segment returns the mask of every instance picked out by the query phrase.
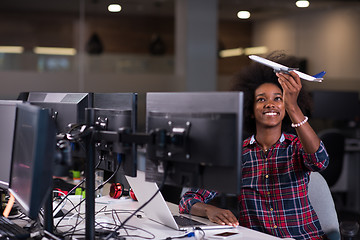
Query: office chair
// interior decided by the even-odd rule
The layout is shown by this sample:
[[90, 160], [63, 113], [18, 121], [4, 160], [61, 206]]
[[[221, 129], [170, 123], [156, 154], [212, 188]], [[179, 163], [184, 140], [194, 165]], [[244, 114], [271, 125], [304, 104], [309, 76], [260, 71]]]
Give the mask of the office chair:
[[[336, 208], [330, 208], [335, 209], [337, 216], [338, 220], [336, 221], [340, 222], [340, 229], [344, 238], [350, 239], [356, 235], [358, 231], [360, 218], [357, 213], [344, 209], [342, 201], [343, 194], [347, 193], [335, 193], [330, 191], [329, 188], [335, 185], [339, 179], [342, 172], [344, 159], [345, 147], [345, 137], [341, 131], [337, 129], [327, 129], [318, 133], [319, 138], [323, 141], [330, 158], [330, 162], [327, 168], [319, 174], [320, 173], [312, 173], [313, 178], [317, 179], [321, 178], [324, 180], [319, 180], [318, 187], [317, 185], [318, 191], [324, 191], [328, 192], [331, 196], [325, 199], [330, 199], [334, 203], [333, 197], [335, 197]], [[320, 188], [327, 189], [325, 190], [320, 190]], [[313, 201], [316, 201], [313, 196]], [[310, 182], [312, 182], [311, 177], [310, 178]], [[310, 185], [308, 190], [310, 191]]]
[[334, 202], [331, 194], [330, 189], [325, 179], [320, 173], [316, 172], [312, 172], [310, 175], [310, 179], [308, 187], [308, 194], [311, 204], [316, 212], [323, 230], [327, 236], [329, 240], [338, 240], [342, 239], [345, 240], [358, 239], [357, 235], [359, 228], [359, 224], [355, 221], [341, 221], [340, 224]]
[[340, 130], [336, 129], [327, 129], [318, 133], [319, 137], [323, 142], [329, 155], [330, 161], [329, 165], [325, 170], [321, 172], [327, 183], [330, 188], [337, 182], [340, 177], [343, 167], [343, 161], [345, 150], [345, 137]]
[[[343, 168], [345, 149], [345, 137], [339, 129], [331, 128], [332, 129], [327, 129], [320, 132], [318, 134], [319, 137], [323, 142], [329, 155], [330, 161], [328, 167], [323, 171], [321, 173], [330, 188], [334, 186], [340, 178]], [[347, 193], [343, 191], [339, 191], [335, 192], [331, 191], [338, 211], [344, 209], [346, 204]]]
[[316, 172], [312, 172], [310, 175], [310, 179], [308, 187], [308, 192], [310, 201], [318, 217], [323, 230], [326, 234], [330, 240], [340, 240], [340, 230], [339, 223], [335, 206], [329, 187], [325, 179], [320, 173]]

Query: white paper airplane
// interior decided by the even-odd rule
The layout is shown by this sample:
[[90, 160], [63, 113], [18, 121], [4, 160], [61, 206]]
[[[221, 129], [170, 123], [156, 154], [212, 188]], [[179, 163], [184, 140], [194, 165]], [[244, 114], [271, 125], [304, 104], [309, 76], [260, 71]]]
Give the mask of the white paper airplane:
[[248, 57], [252, 60], [272, 68], [274, 69], [274, 72], [281, 72], [288, 73], [291, 71], [293, 71], [298, 74], [300, 78], [308, 81], [317, 82], [322, 82], [323, 78], [323, 77], [326, 73], [327, 72], [323, 71], [313, 76], [303, 73], [294, 68], [290, 68], [288, 67], [269, 60], [255, 55], [251, 55]]

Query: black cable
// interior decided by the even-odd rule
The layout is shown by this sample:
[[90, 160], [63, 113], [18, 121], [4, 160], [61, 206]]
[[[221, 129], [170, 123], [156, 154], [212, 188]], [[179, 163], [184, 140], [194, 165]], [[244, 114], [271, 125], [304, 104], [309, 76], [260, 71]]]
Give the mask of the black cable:
[[[126, 231], [126, 235], [123, 236], [119, 239], [123, 239], [125, 237], [129, 237], [145, 239], [155, 239], [155, 235], [149, 231], [145, 229], [136, 226], [128, 225], [127, 225], [122, 228]], [[95, 224], [96, 228], [101, 230], [102, 229], [106, 231], [109, 231], [117, 226], [115, 217], [113, 216], [114, 223], [105, 222], [107, 223], [97, 222]], [[63, 225], [62, 227], [66, 226], [71, 227], [68, 231], [68, 233], [63, 234], [62, 237], [64, 237], [69, 238], [67, 237], [83, 236], [83, 233], [79, 233], [85, 230], [85, 228], [76, 229], [73, 233], [69, 233], [75, 228], [77, 228], [77, 226], [69, 225]], [[117, 219], [119, 219], [118, 214], [124, 213], [128, 213], [130, 214], [135, 210], [117, 210], [111, 209], [113, 210], [101, 210], [96, 213], [97, 214], [101, 213], [104, 214], [111, 213], [117, 217]], [[136, 230], [144, 232], [145, 235], [134, 234], [130, 234], [132, 233], [127, 231], [133, 231], [137, 231]], [[103, 224], [109, 225], [107, 226], [103, 226]], [[106, 208], [105, 206], [103, 209]]]
[[65, 195], [54, 209], [53, 211], [54, 213], [61, 204], [62, 203], [67, 199], [70, 194], [82, 184], [86, 181], [86, 178], [85, 178], [82, 180], [75, 186]]
[[201, 232], [202, 234], [201, 238], [199, 239], [203, 240], [205, 236], [205, 234], [204, 230], [200, 227], [195, 227], [194, 230], [197, 230]]
[[[54, 213], [59, 206], [60, 206], [63, 201], [65, 201], [65, 199], [67, 199], [70, 194], [82, 184], [86, 181], [86, 178], [83, 179], [75, 186], [69, 191], [66, 195], [58, 204], [53, 211]], [[95, 167], [96, 170], [100, 165], [103, 160], [104, 159], [100, 159], [100, 160]], [[116, 172], [118, 170], [117, 168]], [[110, 177], [109, 179], [111, 179]]]
[[[79, 213], [76, 219], [75, 225], [67, 231], [69, 232], [73, 230], [72, 234], [68, 235], [69, 236], [74, 236], [76, 229], [85, 219], [83, 217], [80, 222], [78, 221], [80, 216], [80, 215]], [[106, 207], [105, 205], [104, 207], [97, 212], [96, 211], [95, 216], [100, 212], [104, 211], [102, 210], [107, 208]], [[96, 224], [98, 224], [97, 222]]]
[[[119, 221], [119, 222], [121, 226], [122, 222], [119, 216], [117, 215], [116, 215]], [[128, 229], [124, 229], [126, 234], [129, 235], [129, 234], [127, 230]], [[131, 215], [130, 214], [130, 216], [131, 216]], [[115, 222], [116, 224], [116, 221]]]
[[[68, 212], [64, 214], [54, 228], [55, 231], [61, 221], [73, 210], [78, 206], [82, 204], [85, 200], [87, 198], [82, 199], [77, 205], [76, 205], [68, 211]], [[100, 189], [113, 178], [118, 171], [120, 167], [121, 164], [118, 164], [117, 168], [111, 176], [105, 181], [94, 190], [96, 191]]]
[[77, 227], [80, 223], [78, 223], [79, 218], [81, 213], [81, 205], [79, 205], [79, 208], [78, 213], [76, 219], [75, 225], [74, 226], [74, 230], [72, 232], [72, 237], [73, 235], [74, 234]]
[[[67, 137], [66, 139], [70, 141], [75, 139], [76, 140], [77, 138], [82, 139], [82, 137], [87, 136], [88, 134], [87, 130], [92, 130], [92, 128], [89, 128], [85, 129], [85, 131], [78, 134], [76, 135], [80, 135], [75, 137], [73, 136], [75, 135], [71, 135], [71, 131], [79, 127], [87, 126], [83, 124], [77, 124], [71, 128], [66, 135]], [[61, 203], [67, 199], [70, 194], [82, 184], [86, 181], [86, 177], [77, 184], [77, 185], [70, 190], [67, 194], [59, 203], [55, 208], [53, 211], [54, 212], [55, 212], [57, 208], [61, 205]], [[100, 165], [103, 160], [104, 159], [100, 159], [100, 160], [95, 167], [96, 170]]]
[[127, 221], [128, 221], [138, 212], [143, 208], [150, 202], [154, 199], [156, 195], [160, 192], [164, 185], [166, 180], [168, 167], [167, 168], [167, 164], [165, 167], [163, 179], [159, 188], [158, 189], [151, 198], [138, 208], [135, 212], [122, 222], [122, 224], [118, 226], [115, 230], [106, 237], [105, 240], [109, 240], [113, 235], [125, 225]]
[[[83, 138], [85, 137], [91, 133], [93, 129], [92, 127], [87, 127], [87, 125], [85, 124], [75, 124], [66, 132], [64, 138], [70, 141], [70, 142], [77, 143], [80, 145], [81, 149], [85, 151], [86, 149], [85, 145], [84, 147]], [[83, 127], [85, 128], [78, 133], [74, 134], [72, 132], [77, 129], [80, 128], [80, 129], [83, 128]]]
[[[131, 213], [135, 210], [113, 210], [115, 209], [107, 210], [103, 210], [107, 207], [105, 206], [95, 214], [99, 214], [101, 213], [107, 215], [105, 214], [110, 213], [117, 216], [117, 214], [126, 213], [133, 214]], [[62, 227], [66, 226], [71, 227], [68, 231], [68, 233], [63, 234], [63, 237], [73, 236], [78, 235], [80, 235], [80, 233], [75, 233], [83, 230], [86, 228], [76, 229], [73, 233], [69, 233], [75, 228], [77, 228], [77, 226], [71, 225], [62, 225], [61, 227]], [[96, 224], [96, 226], [100, 226], [101, 228], [109, 231], [110, 227], [105, 227], [101, 225], [104, 223], [99, 222], [95, 222]], [[105, 224], [112, 225], [114, 226], [110, 228], [113, 229], [117, 226], [116, 223], [114, 216], [113, 217], [114, 223], [105, 222], [107, 223]], [[149, 235], [153, 236], [154, 235], [144, 229], [133, 227], [134, 228], [130, 230], [134, 230], [139, 229], [149, 234]], [[152, 239], [154, 238], [150, 238], [144, 237], [143, 238], [148, 239]], [[81, 220], [84, 221], [84, 219]], [[81, 223], [80, 221], [79, 225]]]
[[[87, 127], [87, 125], [85, 124], [76, 124], [78, 125], [74, 125], [65, 135], [67, 140], [72, 141], [72, 140], [76, 142], [84, 140], [82, 139], [92, 133], [93, 129], [93, 127]], [[85, 127], [85, 129], [76, 134], [72, 134], [71, 132], [78, 128], [83, 128], [81, 127]]]

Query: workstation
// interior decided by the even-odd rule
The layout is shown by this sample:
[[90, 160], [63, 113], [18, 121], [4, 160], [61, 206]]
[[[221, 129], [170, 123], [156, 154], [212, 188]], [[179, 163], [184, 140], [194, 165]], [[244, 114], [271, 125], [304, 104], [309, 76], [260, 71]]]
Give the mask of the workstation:
[[[360, 167], [359, 93], [360, 89], [357, 67], [360, 58], [357, 41], [360, 37], [358, 26], [359, 8], [357, 1], [311, 1], [308, 9], [295, 9], [286, 2], [275, 6], [270, 1], [259, 3], [264, 8], [249, 5], [246, 1], [217, 1], [149, 1], [135, 5], [124, 5], [119, 13], [101, 13], [100, 9], [108, 7], [104, 1], [79, 1], [73, 6], [58, 5], [39, 7], [41, 1], [31, 6], [19, 0], [17, 5], [26, 9], [17, 9], [9, 3], [1, 7], [1, 17], [0, 32], [4, 33], [0, 45], [24, 48], [18, 53], [0, 53], [0, 76], [2, 83], [0, 99], [7, 101], [25, 101], [38, 107], [54, 109], [64, 99], [74, 106], [65, 114], [75, 113], [78, 109], [93, 108], [90, 112], [81, 111], [67, 123], [62, 122], [62, 107], [58, 111], [59, 129], [65, 129], [68, 123], [104, 126], [109, 121], [109, 132], [125, 127], [131, 129], [131, 134], [124, 135], [130, 145], [140, 141], [136, 151], [125, 152], [129, 161], [124, 161], [119, 173], [114, 176], [108, 184], [122, 182], [129, 188], [124, 172], [133, 173], [140, 169], [146, 170], [147, 159], [155, 157], [159, 149], [145, 147], [148, 140], [147, 120], [151, 114], [151, 124], [159, 124], [163, 127], [167, 124], [160, 114], [147, 113], [147, 93], [226, 92], [231, 88], [234, 74], [251, 62], [246, 51], [258, 46], [261, 52], [256, 54], [264, 57], [273, 50], [281, 49], [303, 59], [303, 71], [313, 74], [323, 70], [327, 72], [322, 83], [305, 82], [312, 95], [313, 112], [308, 114], [310, 124], [322, 139], [338, 147], [327, 147], [331, 162], [328, 170], [322, 173], [330, 187], [340, 221], [359, 221], [360, 205], [360, 180], [358, 174]], [[107, 154], [107, 146], [100, 144], [94, 151], [94, 190], [98, 173], [106, 180], [117, 170], [118, 154]], [[86, 172], [83, 158], [88, 154], [81, 144], [71, 143], [72, 169], [65, 165], [54, 167], [54, 176], [83, 171], [81, 178], [86, 178], [86, 173], [92, 173], [90, 164]], [[35, 46], [48, 46], [77, 50], [70, 55], [35, 53]], [[172, 188], [177, 183], [165, 184], [164, 199], [170, 199], [176, 206], [180, 187]], [[12, 142], [4, 137], [1, 141], [2, 153], [6, 153], [4, 159], [12, 154]], [[238, 10], [253, 9], [251, 18], [246, 20], [232, 19]], [[155, 239], [175, 236], [177, 232], [164, 226], [162, 233], [154, 232]], [[97, 191], [87, 199], [95, 199], [93, 204], [88, 200], [89, 214], [97, 211]], [[91, 228], [97, 218], [95, 214], [79, 225], [79, 229]], [[109, 191], [103, 190], [102, 198], [111, 205], [116, 200], [108, 197]], [[186, 130], [186, 116], [180, 116], [181, 128]], [[62, 141], [60, 154], [66, 155], [67, 143]], [[238, 55], [229, 56], [219, 50], [234, 50]], [[12, 108], [12, 118], [3, 121], [15, 124], [16, 114]], [[99, 138], [113, 139], [112, 134], [97, 134]], [[122, 144], [115, 144], [116, 151], [124, 151]], [[157, 111], [161, 104], [149, 105]], [[1, 186], [7, 192], [8, 186], [6, 181]], [[72, 134], [76, 135], [81, 128], [75, 128]], [[7, 127], [3, 135], [11, 136]], [[89, 47], [96, 41], [95, 50]], [[7, 178], [10, 172], [4, 166]], [[66, 180], [75, 183], [68, 175]], [[214, 109], [207, 109], [205, 116]], [[104, 159], [97, 167], [98, 159]], [[169, 152], [178, 151], [177, 146]], [[216, 155], [199, 152], [195, 154]], [[91, 121], [86, 124], [86, 115]], [[200, 23], [196, 19], [207, 19]], [[154, 223], [150, 223], [148, 230], [152, 228]], [[35, 96], [42, 92], [43, 97]], [[160, 184], [159, 173], [156, 178]], [[98, 233], [90, 231], [91, 236]], [[148, 9], [149, 13], [144, 13], [144, 9]], [[126, 198], [128, 203], [134, 201]], [[136, 222], [139, 218], [130, 220]], [[217, 104], [208, 104], [213, 107]]]
[[[147, 93], [147, 129], [145, 133], [135, 132], [137, 93], [55, 93], [29, 92], [27, 101], [5, 101], [0, 102], [3, 132], [8, 131], [9, 135], [4, 141], [7, 145], [7, 160], [3, 156], [2, 161], [8, 169], [1, 174], [6, 206], [3, 213], [18, 226], [23, 226], [28, 232], [28, 238], [44, 237], [58, 239], [96, 238], [115, 239], [123, 237], [130, 239], [144, 238], [161, 239], [186, 237], [203, 238], [213, 237], [217, 234], [223, 233], [260, 239], [265, 236], [270, 239], [279, 239], [270, 235], [241, 227], [224, 226], [215, 224], [210, 229], [210, 221], [204, 218], [190, 217], [203, 221], [204, 226], [194, 227], [196, 223], [191, 223], [189, 227], [181, 229], [169, 224], [165, 212], [179, 215], [177, 203], [166, 203], [160, 192], [164, 184], [188, 187], [207, 187], [211, 189], [221, 189], [225, 192], [235, 194], [239, 193], [241, 186], [240, 177], [241, 173], [242, 113], [243, 95], [239, 92]], [[73, 179], [68, 179], [73, 160], [82, 157], [84, 168], [78, 170], [86, 172], [76, 187]], [[125, 185], [134, 189], [134, 197], [124, 195], [124, 185], [117, 185], [125, 175], [127, 180]], [[138, 150], [146, 148], [145, 155], [148, 162], [138, 167]], [[66, 122], [79, 122], [66, 128]], [[221, 156], [226, 156], [228, 162], [220, 162]], [[224, 181], [217, 181], [218, 176], [223, 176]]]

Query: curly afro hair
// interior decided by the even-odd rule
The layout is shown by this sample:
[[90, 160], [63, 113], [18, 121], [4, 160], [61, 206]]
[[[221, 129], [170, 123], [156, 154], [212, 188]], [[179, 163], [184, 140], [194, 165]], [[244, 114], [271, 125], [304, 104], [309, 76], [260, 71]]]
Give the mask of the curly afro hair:
[[[255, 62], [252, 62], [251, 64], [243, 68], [239, 73], [234, 76], [232, 91], [240, 91], [244, 92], [244, 113], [243, 117], [244, 121], [244, 131], [250, 135], [256, 133], [255, 122], [253, 118], [254, 114], [253, 110], [254, 102], [254, 93], [257, 88], [264, 83], [272, 83], [282, 89], [281, 85], [279, 84], [278, 79], [272, 68], [266, 66]], [[294, 68], [300, 68], [301, 64], [301, 59], [288, 55], [281, 51], [276, 51], [269, 54], [266, 58], [275, 62]], [[306, 89], [306, 86], [302, 82], [302, 88], [298, 97], [298, 105], [305, 115], [309, 115], [311, 111], [311, 99], [310, 95]], [[286, 115], [282, 124], [282, 131], [290, 133], [296, 133], [291, 126], [291, 121], [287, 114]]]

